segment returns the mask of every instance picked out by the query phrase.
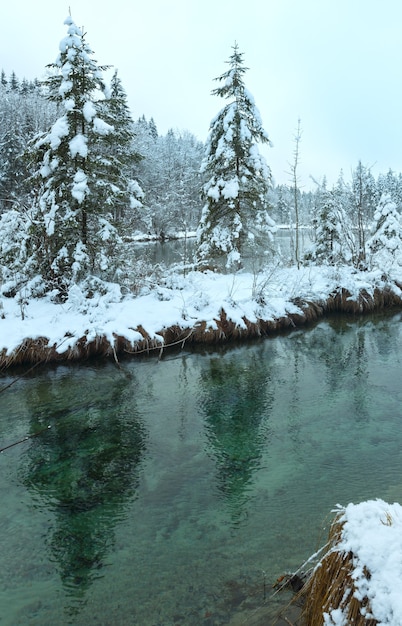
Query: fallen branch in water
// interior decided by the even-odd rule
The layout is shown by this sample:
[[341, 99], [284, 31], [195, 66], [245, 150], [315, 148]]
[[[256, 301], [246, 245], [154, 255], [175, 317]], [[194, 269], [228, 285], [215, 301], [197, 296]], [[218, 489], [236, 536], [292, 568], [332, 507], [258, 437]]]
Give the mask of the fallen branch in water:
[[4, 447], [0, 448], [0, 453], [4, 452], [4, 451], [22, 443], [23, 443], [41, 434], [51, 428], [51, 425], [48, 425], [47, 427], [31, 435], [27, 435], [22, 439], [15, 442]]
[[169, 348], [182, 343], [182, 349], [184, 346], [186, 341], [189, 339], [196, 329], [194, 326], [190, 331], [185, 337], [173, 342], [166, 344], [162, 343], [155, 346], [144, 348], [146, 349], [132, 351], [125, 349], [124, 352], [128, 354], [133, 354], [137, 355], [141, 353], [148, 352], [152, 350], [159, 350], [159, 360], [161, 359], [163, 352], [164, 348]]

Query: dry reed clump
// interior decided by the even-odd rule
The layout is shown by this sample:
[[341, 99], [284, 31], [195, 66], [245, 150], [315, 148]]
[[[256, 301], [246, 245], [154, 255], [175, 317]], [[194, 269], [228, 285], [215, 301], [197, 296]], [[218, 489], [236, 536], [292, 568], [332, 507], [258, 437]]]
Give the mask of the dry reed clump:
[[358, 315], [383, 310], [386, 308], [399, 307], [402, 305], [402, 299], [389, 285], [381, 289], [375, 288], [372, 294], [363, 288], [355, 299], [348, 290], [343, 288], [336, 291], [331, 294], [324, 304], [324, 308], [326, 312], [338, 312]]
[[[339, 513], [332, 524], [329, 533], [329, 549], [315, 569], [300, 593], [303, 600], [303, 606], [301, 616], [303, 626], [320, 626], [324, 624], [339, 623], [331, 620], [324, 623], [324, 614], [327, 614], [327, 621], [332, 611], [341, 611], [344, 619], [343, 623], [355, 626], [376, 626], [379, 622], [375, 619], [367, 616], [371, 614], [369, 602], [367, 598], [360, 600], [355, 597], [355, 586], [353, 577], [354, 563], [354, 553], [342, 551], [339, 546], [345, 521], [341, 519], [343, 513]], [[364, 567], [364, 573], [368, 580], [370, 579], [370, 572]]]
[[6, 349], [3, 349], [0, 355], [0, 368], [6, 368], [12, 366], [16, 366], [28, 363], [32, 364], [36, 363], [47, 362], [49, 355], [55, 353], [55, 346], [49, 346], [47, 337], [40, 337], [36, 339], [25, 338], [22, 342], [15, 350], [8, 354]]

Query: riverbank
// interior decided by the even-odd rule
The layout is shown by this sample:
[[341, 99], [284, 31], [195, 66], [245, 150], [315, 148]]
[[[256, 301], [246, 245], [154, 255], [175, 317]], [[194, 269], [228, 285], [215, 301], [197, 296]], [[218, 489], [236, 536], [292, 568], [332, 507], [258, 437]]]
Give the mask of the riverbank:
[[95, 356], [118, 360], [121, 355], [135, 355], [162, 350], [174, 344], [183, 345], [193, 343], [215, 344], [232, 340], [243, 340], [272, 335], [290, 329], [305, 326], [331, 313], [340, 312], [357, 315], [402, 306], [402, 284], [398, 279], [398, 272], [389, 272], [385, 278], [380, 271], [358, 272], [351, 267], [313, 266], [299, 268], [276, 268], [264, 273], [253, 274], [248, 272], [226, 275], [209, 272], [190, 272], [185, 276], [171, 272], [157, 285], [144, 286], [138, 296], [123, 296], [118, 285], [110, 283], [104, 293], [94, 293], [89, 299], [77, 284], [70, 291], [67, 301], [62, 304], [54, 304], [50, 298], [30, 299], [0, 297], [0, 365], [3, 369], [16, 365], [84, 359]]

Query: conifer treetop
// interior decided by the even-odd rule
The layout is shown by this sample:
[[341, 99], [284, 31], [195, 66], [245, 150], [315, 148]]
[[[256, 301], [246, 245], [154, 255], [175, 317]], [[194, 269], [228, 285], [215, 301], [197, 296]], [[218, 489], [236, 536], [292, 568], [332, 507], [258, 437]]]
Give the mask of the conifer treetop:
[[[211, 91], [212, 95], [221, 97], [230, 100], [222, 112], [217, 117], [223, 113], [228, 119], [234, 116], [236, 112], [247, 121], [247, 124], [253, 140], [273, 146], [269, 137], [263, 126], [261, 116], [256, 104], [253, 96], [245, 86], [243, 76], [250, 69], [244, 66], [243, 61], [244, 53], [240, 52], [238, 46], [237, 42], [234, 43], [232, 56], [225, 62], [231, 66], [227, 71], [214, 79], [222, 84]], [[211, 122], [211, 126], [214, 124], [217, 118]]]
[[236, 41], [233, 47], [233, 53], [226, 62], [231, 68], [213, 80], [223, 82], [223, 84], [211, 91], [212, 95], [216, 95], [222, 97], [227, 98], [239, 96], [245, 89], [243, 80], [243, 76], [249, 68], [243, 66], [243, 59], [244, 53], [239, 52], [238, 45]]

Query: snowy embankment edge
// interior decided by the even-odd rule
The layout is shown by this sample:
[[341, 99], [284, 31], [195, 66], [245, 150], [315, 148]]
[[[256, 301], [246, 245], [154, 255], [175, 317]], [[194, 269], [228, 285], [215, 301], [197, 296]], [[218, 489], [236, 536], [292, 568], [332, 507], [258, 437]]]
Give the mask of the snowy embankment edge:
[[62, 304], [56, 304], [45, 298], [21, 302], [21, 298], [0, 298], [0, 366], [4, 369], [14, 365], [81, 360], [96, 356], [118, 360], [119, 355], [151, 353], [178, 344], [202, 343], [209, 344], [268, 336], [312, 323], [328, 314], [337, 312], [357, 315], [394, 308], [402, 308], [402, 283], [397, 280], [394, 272], [388, 272], [387, 277], [380, 271], [359, 272], [349, 267], [320, 266], [314, 267], [275, 269], [266, 274], [239, 273], [234, 275], [226, 275], [209, 272], [191, 272], [185, 277], [175, 274], [169, 275], [162, 284], [148, 289], [140, 295], [122, 298], [119, 285], [111, 285], [106, 294], [97, 294], [88, 300], [77, 285], [71, 289], [68, 300]]

